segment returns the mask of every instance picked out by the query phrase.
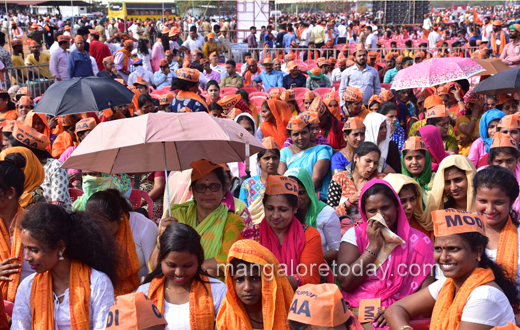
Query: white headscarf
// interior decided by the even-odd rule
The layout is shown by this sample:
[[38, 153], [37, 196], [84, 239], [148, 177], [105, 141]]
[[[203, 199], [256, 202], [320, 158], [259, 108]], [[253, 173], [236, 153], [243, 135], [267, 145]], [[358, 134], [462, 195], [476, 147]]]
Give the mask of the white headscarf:
[[[391, 140], [391, 130], [390, 125], [385, 116], [381, 114], [377, 113], [369, 113], [363, 122], [366, 128], [365, 135], [365, 141], [371, 142], [377, 145], [381, 152], [378, 168], [378, 172], [383, 172], [385, 163], [388, 156], [389, 144]], [[386, 138], [378, 144], [377, 141], [381, 125], [384, 121], [386, 123], [387, 131]]]

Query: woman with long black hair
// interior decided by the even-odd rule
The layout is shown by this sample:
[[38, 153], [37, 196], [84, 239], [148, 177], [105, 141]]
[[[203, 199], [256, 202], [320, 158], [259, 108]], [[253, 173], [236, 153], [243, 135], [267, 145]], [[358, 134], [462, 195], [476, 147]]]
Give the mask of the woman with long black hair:
[[154, 72], [160, 71], [160, 60], [166, 58], [166, 51], [173, 51], [172, 43], [169, 39], [169, 29], [165, 27], [158, 35], [158, 39], [152, 48], [151, 63]]
[[154, 72], [152, 68], [151, 61], [151, 54], [148, 47], [149, 43], [149, 39], [139, 39], [138, 42], [137, 48], [135, 48], [132, 52], [132, 54], [136, 54], [138, 58], [142, 60], [143, 62], [143, 68], [153, 73]]
[[180, 112], [181, 109], [185, 107], [189, 108], [193, 112], [208, 112], [208, 107], [204, 98], [198, 95], [197, 93], [199, 86], [199, 80], [200, 72], [197, 70], [189, 68], [182, 68], [175, 71], [178, 76], [172, 79], [171, 90], [179, 90], [179, 91], [172, 102], [169, 107], [169, 112]]

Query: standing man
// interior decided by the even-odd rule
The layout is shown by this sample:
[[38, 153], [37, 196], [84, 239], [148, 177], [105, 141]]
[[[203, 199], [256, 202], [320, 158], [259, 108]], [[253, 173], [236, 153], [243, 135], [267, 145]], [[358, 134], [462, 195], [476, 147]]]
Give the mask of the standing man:
[[[8, 50], [7, 51], [4, 47], [5, 43], [5, 34], [1, 32], [0, 33], [0, 60], [4, 65], [6, 67], [13, 67], [12, 58], [11, 60], [11, 55]], [[3, 86], [7, 89], [11, 88], [11, 83], [9, 75], [7, 71], [4, 74], [5, 82], [6, 86]]]
[[371, 52], [376, 52], [377, 50], [377, 38], [373, 32], [372, 27], [370, 25], [366, 27], [366, 29], [367, 37], [365, 43], [367, 50]]
[[335, 27], [335, 23], [332, 19], [331, 21], [327, 23], [327, 25], [325, 33], [325, 43], [331, 41], [333, 45], [334, 44], [336, 43], [336, 38], [337, 38], [339, 33], [337, 28]]
[[257, 31], [255, 26], [251, 26], [250, 29], [250, 35], [243, 41], [248, 44], [248, 47], [256, 61], [260, 58], [259, 57], [258, 43], [256, 37], [256, 33]]
[[318, 24], [312, 29], [311, 35], [311, 39], [314, 43], [316, 48], [319, 49], [324, 45], [325, 40], [325, 36], [324, 32], [325, 30], [325, 26], [324, 28], [325, 23], [320, 20], [318, 20]]
[[75, 39], [75, 45], [76, 49], [71, 52], [68, 59], [68, 74], [69, 78], [78, 77], [88, 77], [93, 76], [92, 64], [88, 52], [84, 48], [85, 42], [82, 36], [77, 35]]
[[23, 30], [19, 27], [17, 25], [15, 21], [11, 21], [11, 28], [9, 32], [9, 36], [11, 40], [18, 39], [22, 39], [23, 37]]
[[51, 73], [54, 78], [55, 82], [69, 80], [68, 71], [67, 73], [68, 63], [68, 59], [69, 55], [67, 51], [68, 47], [69, 48], [71, 37], [62, 35], [57, 37], [59, 47], [51, 53], [49, 68]]
[[138, 40], [141, 39], [145, 39], [145, 28], [141, 19], [138, 19], [134, 28], [135, 34]]
[[283, 47], [285, 48], [285, 52], [288, 53], [290, 51], [291, 45], [294, 42], [296, 42], [296, 38], [294, 34], [294, 30], [292, 26], [289, 26], [287, 29], [287, 33], [284, 35], [283, 40]]
[[90, 50], [89, 54], [95, 59], [99, 71], [102, 71], [104, 68], [103, 63], [103, 59], [107, 57], [112, 55], [107, 45], [100, 42], [100, 32], [96, 30], [90, 30], [89, 38], [90, 44]]
[[509, 35], [502, 30], [502, 24], [500, 20], [495, 20], [493, 23], [493, 30], [489, 37], [489, 41], [487, 47], [491, 49], [494, 57], [499, 58], [503, 51], [505, 47], [509, 42]]
[[428, 36], [433, 26], [428, 14], [424, 14], [423, 26], [421, 27], [424, 29], [423, 38], [428, 38]]
[[[354, 54], [354, 59], [355, 65], [354, 65], [347, 69], [343, 72], [339, 91], [339, 95], [343, 96], [347, 86], [358, 87], [363, 93], [362, 101], [364, 105], [368, 105], [368, 101], [372, 95], [379, 95], [381, 88], [378, 71], [374, 68], [367, 65], [367, 52], [363, 44], [359, 43]], [[344, 103], [343, 97], [341, 97], [341, 107]]]
[[432, 28], [433, 30], [433, 31], [429, 33], [428, 40], [428, 45], [430, 49], [438, 48], [437, 47], [437, 43], [442, 40], [441, 39], [440, 35], [438, 32], [438, 28], [439, 28], [437, 24], [434, 24]]
[[105, 28], [103, 25], [103, 21], [104, 20], [100, 19], [94, 29], [99, 32], [99, 42], [104, 44], [104, 43], [106, 40], [106, 33]]
[[211, 24], [209, 18], [202, 23], [203, 33], [204, 37], [211, 32]]
[[220, 35], [218, 37], [218, 42], [220, 43], [221, 51], [225, 56], [226, 63], [229, 60], [234, 58], [232, 51], [232, 46], [230, 41], [227, 36], [228, 32], [228, 28], [225, 26], [223, 26], [220, 31]]
[[516, 67], [520, 66], [520, 24], [513, 24], [509, 26], [509, 35], [513, 42], [508, 43], [505, 47], [500, 57], [503, 63], [504, 63], [510, 67]]
[[44, 33], [44, 37], [47, 50], [48, 48], [49, 50], [51, 46], [55, 41], [55, 33], [58, 29], [55, 24], [51, 22], [49, 17], [45, 17]]
[[310, 40], [311, 33], [311, 29], [309, 28], [309, 24], [308, 22], [304, 22], [303, 24], [302, 22], [303, 29], [301, 33], [300, 41], [299, 45], [301, 48], [305, 48], [307, 47]]
[[490, 36], [493, 30], [493, 26], [491, 22], [491, 18], [488, 16], [487, 15], [484, 19], [484, 25], [482, 29], [482, 41], [489, 41]]
[[119, 32], [116, 24], [116, 20], [113, 18], [111, 21], [110, 25], [108, 27], [108, 37], [111, 38], [117, 33]]
[[262, 47], [264, 44], [268, 44], [271, 49], [274, 47], [274, 42], [275, 38], [272, 33], [272, 26], [268, 24], [266, 32], [264, 34], [264, 43], [261, 43]]
[[[25, 66], [25, 64], [22, 55], [23, 57], [23, 45], [22, 40], [18, 39], [14, 39], [10, 43], [12, 49], [11, 62], [12, 67], [21, 67]], [[17, 69], [17, 76], [21, 78], [22, 80], [23, 81], [18, 81], [18, 79], [15, 79], [15, 81], [19, 82], [22, 82], [26, 80], [28, 76], [26, 68], [22, 73], [22, 69]], [[7, 66], [7, 64], [3, 65]]]
[[124, 47], [116, 52], [114, 55], [114, 62], [117, 70], [120, 75], [126, 83], [127, 83], [130, 72], [129, 70], [131, 65], [133, 65], [133, 62], [131, 53], [133, 49], [134, 43], [132, 40], [126, 40], [124, 43]]
[[40, 67], [33, 69], [33, 77], [39, 78], [43, 77], [47, 79], [54, 79], [50, 73], [49, 69], [41, 65], [50, 64], [50, 54], [47, 52], [41, 53], [40, 51], [41, 45], [34, 41], [31, 41], [29, 46], [31, 54], [28, 55], [24, 63], [28, 66], [33, 65], [37, 65]]
[[337, 27], [338, 33], [338, 44], [346, 44], [347, 40], [349, 39], [347, 26], [346, 25], [345, 20], [341, 20], [341, 24]]
[[221, 88], [230, 87], [234, 87], [239, 89], [243, 87], [244, 83], [243, 77], [242, 77], [236, 73], [236, 62], [233, 60], [228, 60], [226, 63], [226, 68], [228, 75], [224, 76], [221, 80], [220, 82], [220, 86]]
[[198, 49], [201, 51], [203, 51], [204, 42], [200, 40], [197, 31], [196, 27], [191, 27], [189, 32], [189, 36], [187, 40], [186, 39], [182, 45], [190, 51], [190, 53], [193, 53], [193, 50]]

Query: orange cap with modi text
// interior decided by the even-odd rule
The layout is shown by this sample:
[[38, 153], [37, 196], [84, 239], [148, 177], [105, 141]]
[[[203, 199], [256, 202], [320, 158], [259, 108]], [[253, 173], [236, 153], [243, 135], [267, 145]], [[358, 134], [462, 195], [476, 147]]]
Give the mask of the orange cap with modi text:
[[167, 325], [167, 323], [160, 311], [146, 295], [142, 292], [137, 292], [119, 296], [117, 297], [108, 314], [106, 329], [113, 330], [144, 330], [159, 325]]
[[434, 235], [437, 237], [463, 233], [476, 232], [486, 236], [485, 229], [485, 221], [482, 220], [479, 215], [455, 209], [447, 209], [443, 210], [439, 210], [431, 212], [434, 226]]
[[295, 292], [288, 315], [288, 319], [294, 321], [304, 324], [322, 327], [326, 327], [330, 328], [345, 324], [350, 317], [350, 311], [338, 287], [335, 284], [326, 283], [317, 285], [309, 284], [299, 287]]
[[304, 119], [304, 120], [309, 122], [309, 124], [318, 125], [320, 122], [319, 116], [318, 112], [307, 111], [300, 114]]
[[516, 129], [520, 129], [520, 114], [516, 113], [513, 114], [504, 116], [500, 121], [498, 125], [499, 128]]
[[179, 79], [180, 79], [192, 82], [198, 82], [199, 80], [199, 75], [200, 75], [198, 70], [189, 68], [180, 68], [175, 71]]
[[286, 176], [270, 175], [268, 178], [268, 180], [265, 191], [265, 195], [291, 194], [297, 196], [298, 196], [298, 183], [293, 179]]
[[448, 113], [445, 106], [443, 105], [437, 105], [439, 106], [435, 106], [427, 110], [426, 117], [427, 119], [434, 118], [439, 118], [448, 117], [449, 114]]
[[234, 108], [236, 104], [240, 101], [241, 97], [241, 95], [240, 94], [236, 94], [234, 95], [228, 95], [224, 96], [221, 100], [217, 101], [217, 105], [218, 103], [224, 110], [228, 110]]
[[425, 143], [421, 137], [417, 136], [411, 136], [406, 140], [404, 145], [403, 150], [427, 150], [427, 147]]
[[496, 132], [493, 138], [490, 148], [509, 147], [516, 149], [518, 149], [518, 146], [516, 142], [513, 138], [508, 135], [504, 134], [500, 132]]
[[357, 117], [349, 117], [348, 119], [345, 123], [342, 130], [344, 131], [346, 130], [350, 130], [362, 128], [365, 128], [365, 126], [363, 122], [360, 118], [356, 116]]
[[291, 117], [287, 125], [287, 130], [300, 130], [308, 126], [309, 124], [308, 117], [299, 115], [297, 116]]
[[361, 102], [362, 100], [363, 94], [361, 90], [359, 88], [351, 86], [347, 86], [343, 96], [345, 101], [348, 102]]
[[45, 135], [40, 133], [31, 127], [25, 124], [17, 122], [15, 123], [12, 135], [16, 140], [29, 147], [40, 150], [45, 150], [50, 143], [49, 138]]
[[192, 167], [191, 181], [193, 182], [205, 176], [213, 171], [221, 166], [205, 159], [199, 159], [198, 161], [194, 161], [190, 163], [190, 167]]

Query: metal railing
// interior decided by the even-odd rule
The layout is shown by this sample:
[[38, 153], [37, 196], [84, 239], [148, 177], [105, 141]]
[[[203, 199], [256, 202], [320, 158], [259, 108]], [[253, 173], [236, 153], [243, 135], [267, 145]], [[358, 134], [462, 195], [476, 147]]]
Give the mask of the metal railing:
[[40, 96], [54, 83], [48, 64], [42, 65], [33, 65], [17, 67], [6, 67], [4, 74], [5, 81], [1, 81], [4, 88], [8, 88], [15, 85], [22, 87], [27, 87], [34, 98]]

